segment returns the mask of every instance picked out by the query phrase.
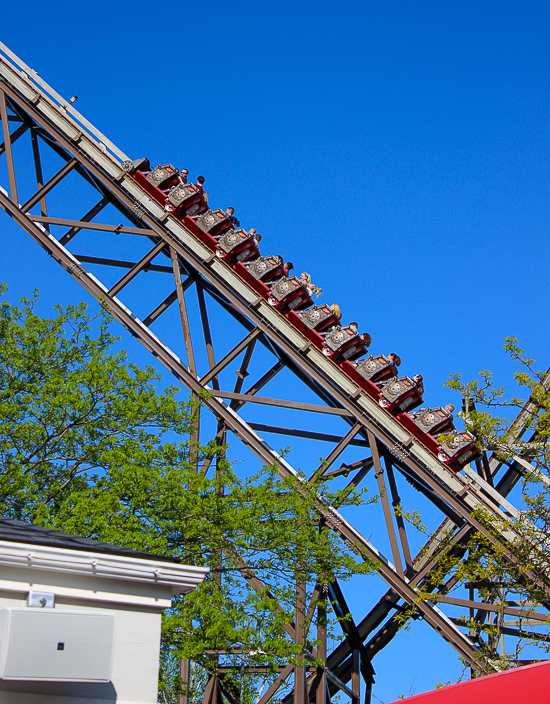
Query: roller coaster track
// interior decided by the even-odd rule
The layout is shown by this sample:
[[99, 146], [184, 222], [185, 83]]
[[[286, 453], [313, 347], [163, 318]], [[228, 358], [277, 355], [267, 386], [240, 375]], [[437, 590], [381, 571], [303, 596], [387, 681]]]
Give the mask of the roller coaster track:
[[[0, 148], [6, 164], [7, 182], [0, 189], [0, 207], [154, 355], [218, 419], [219, 437], [228, 429], [266, 465], [276, 465], [282, 475], [297, 474], [287, 460], [269, 446], [259, 432], [280, 432], [331, 441], [336, 445], [326, 459], [325, 472], [351, 443], [369, 448], [372, 455], [359, 466], [349, 485], [359, 484], [373, 466], [382, 500], [391, 561], [334, 508], [319, 502], [318, 509], [327, 525], [355, 552], [378, 563], [377, 571], [390, 590], [358, 626], [351, 619], [345, 642], [327, 658], [327, 677], [333, 690], [339, 688], [357, 700], [356, 683], [350, 689], [344, 684], [362, 669], [366, 682], [373, 674], [363, 671], [374, 655], [399, 631], [394, 613], [410, 606], [472, 666], [483, 673], [491, 670], [491, 662], [481, 657], [478, 645], [437, 606], [418, 598], [418, 587], [425, 583], [438, 559], [441, 537], [454, 531], [457, 543], [476, 532], [481, 534], [514, 565], [518, 560], [513, 545], [527, 538], [513, 526], [517, 510], [505, 499], [513, 484], [509, 473], [519, 476], [520, 465], [508, 469], [500, 489], [472, 470], [456, 474], [333, 362], [325, 357], [289, 320], [266, 302], [238, 273], [222, 261], [181, 222], [170, 214], [121, 167], [126, 156], [5, 46], [0, 43], [0, 113], [4, 140]], [[399, 504], [394, 469], [444, 513], [444, 522], [425, 550], [412, 560], [403, 522], [394, 516], [390, 503]], [[349, 430], [337, 437], [260, 425], [245, 421], [238, 411], [248, 402], [325, 414], [340, 418]], [[68, 249], [77, 234], [86, 229], [113, 236], [121, 234], [154, 245], [139, 261], [114, 260], [106, 256], [77, 256]], [[124, 288], [146, 270], [173, 275], [175, 290], [141, 320], [119, 297]], [[49, 216], [46, 196], [61, 188], [68, 174], [76, 174], [102, 197], [86, 215], [78, 219]], [[230, 352], [216, 363], [204, 293], [229, 313], [246, 334]], [[283, 368], [289, 369], [301, 383], [321, 399], [318, 405], [260, 397], [257, 392]], [[150, 330], [150, 326], [175, 301], [179, 305], [187, 362]], [[208, 371], [201, 376], [197, 369], [184, 291], [196, 287], [209, 365]], [[36, 191], [22, 204], [19, 199], [17, 169], [34, 170], [26, 162], [20, 166], [14, 145], [26, 132], [31, 136]], [[275, 364], [246, 393], [241, 390], [257, 342], [275, 358]], [[43, 177], [39, 144], [52, 150], [65, 164], [46, 183]], [[108, 286], [84, 267], [86, 263], [128, 270], [114, 286]], [[244, 353], [234, 390], [222, 391], [219, 381], [224, 370]], [[93, 220], [109, 203], [126, 218], [128, 225], [105, 225]], [[544, 574], [531, 570], [528, 577], [550, 596], [550, 582]], [[306, 682], [295, 669], [295, 701], [304, 701]], [[491, 530], [478, 518], [480, 510], [494, 520]], [[309, 695], [324, 704], [326, 692], [322, 687]], [[491, 478], [502, 468], [495, 458], [490, 460]], [[159, 254], [169, 255], [169, 265], [153, 263]], [[62, 226], [69, 229], [58, 239], [51, 231]], [[363, 665], [357, 665], [356, 652], [361, 654]], [[523, 421], [520, 417], [515, 431], [520, 433]], [[260, 699], [266, 703], [275, 689]], [[477, 608], [491, 608], [478, 602]]]

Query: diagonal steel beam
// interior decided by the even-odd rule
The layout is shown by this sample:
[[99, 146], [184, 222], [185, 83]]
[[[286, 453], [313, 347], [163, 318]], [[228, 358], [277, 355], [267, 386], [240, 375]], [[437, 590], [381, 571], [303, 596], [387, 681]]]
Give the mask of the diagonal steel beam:
[[162, 250], [166, 246], [165, 242], [161, 240], [147, 253], [139, 260], [140, 261], [116, 283], [109, 289], [108, 293], [111, 297], [115, 296], [139, 274]]
[[152, 312], [143, 319], [143, 324], [148, 327], [169, 308], [174, 301], [178, 299], [178, 294], [177, 290], [175, 290], [167, 296]]
[[77, 158], [73, 157], [44, 185], [29, 199], [21, 207], [22, 212], [26, 213], [38, 202], [43, 200], [47, 194], [71, 172], [79, 163]]
[[236, 357], [252, 342], [262, 333], [257, 327], [244, 338], [228, 353], [216, 364], [212, 367], [208, 373], [200, 379], [201, 384], [206, 385], [215, 377]]
[[341, 439], [336, 446], [317, 469], [310, 477], [308, 481], [312, 483], [326, 472], [353, 440], [362, 428], [362, 423], [355, 423], [345, 436], [341, 438]]
[[[108, 205], [109, 201], [105, 196], [87, 212], [81, 219], [78, 225], [76, 224], [71, 227], [59, 240], [62, 245], [65, 245], [72, 239], [83, 229], [83, 225], [80, 223], [88, 223]], [[50, 223], [46, 221], [41, 221], [48, 225]]]
[[[246, 397], [254, 396], [276, 376], [285, 366], [283, 361], [279, 360], [259, 379], [242, 395]], [[245, 400], [239, 401], [231, 405], [232, 410], [238, 411], [249, 399]]]
[[395, 566], [399, 574], [403, 576], [403, 569], [393, 519], [393, 512], [390, 505], [383, 476], [384, 470], [381, 464], [378, 444], [372, 432], [369, 429], [368, 434], [375, 470], [375, 477], [377, 481], [383, 509], [386, 526]]
[[[240, 368], [236, 371], [237, 377], [233, 393], [240, 394], [246, 377], [248, 374], [248, 369], [255, 347], [258, 338], [256, 336], [247, 346]], [[236, 407], [236, 401], [234, 398], [229, 406], [232, 408]]]
[[172, 263], [172, 268], [176, 284], [176, 293], [180, 313], [180, 317], [184, 339], [188, 363], [191, 373], [196, 376], [197, 373], [193, 346], [192, 342], [185, 298], [184, 293], [193, 282], [192, 278], [188, 277], [185, 282], [182, 282], [179, 258], [173, 247], [170, 247], [170, 255]]
[[397, 486], [391, 461], [386, 456], [385, 461], [386, 471], [392, 499], [392, 504], [393, 512], [397, 524], [399, 536], [405, 564], [405, 572], [408, 577], [412, 577], [414, 573], [413, 565], [407, 535], [405, 524], [401, 510], [401, 500], [397, 490]]
[[[27, 130], [30, 126], [25, 123], [18, 128], [11, 136], [10, 145], [13, 145]], [[6, 150], [6, 143], [5, 141], [0, 144], [0, 157]]]

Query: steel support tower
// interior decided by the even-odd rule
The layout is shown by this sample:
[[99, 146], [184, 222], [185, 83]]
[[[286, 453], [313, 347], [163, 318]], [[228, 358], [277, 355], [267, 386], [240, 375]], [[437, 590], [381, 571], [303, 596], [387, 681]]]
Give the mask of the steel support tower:
[[[513, 544], [524, 539], [513, 523], [519, 511], [505, 498], [525, 471], [520, 461], [506, 466], [491, 456], [456, 474], [323, 354], [311, 342], [131, 178], [121, 166], [128, 157], [92, 125], [5, 46], [0, 44], [0, 111], [5, 181], [0, 187], [0, 206], [35, 242], [108, 311], [196, 398], [215, 420], [217, 443], [224, 443], [228, 431], [238, 438], [264, 465], [276, 465], [282, 476], [297, 472], [263, 437], [270, 434], [314, 439], [328, 444], [324, 462], [313, 461], [309, 470], [345, 478], [350, 489], [370, 479], [381, 498], [383, 542], [390, 549], [387, 557], [333, 506], [318, 505], [320, 517], [355, 553], [374, 560], [386, 590], [361, 618], [342, 620], [344, 640], [331, 654], [318, 650], [326, 666], [322, 668], [288, 665], [260, 699], [259, 704], [281, 698], [278, 689], [284, 682], [291, 683], [295, 703], [314, 701], [325, 704], [336, 691], [344, 692], [354, 702], [359, 701], [362, 679], [365, 702], [370, 698], [376, 655], [400, 633], [400, 615], [408, 609], [432, 627], [476, 672], [491, 672], [491, 660], [480, 656], [482, 625], [487, 617], [503, 608], [476, 598], [475, 587], [464, 600], [447, 593], [453, 584], [433, 584], [429, 577], [450, 548], [461, 555], [470, 536], [478, 532], [514, 565], [518, 560]], [[419, 553], [414, 556], [405, 523], [399, 514], [400, 484], [403, 480], [441, 513], [442, 524]], [[339, 433], [322, 433], [244, 419], [256, 403], [275, 414], [286, 408], [304, 417], [316, 414], [340, 425]], [[282, 373], [291, 374], [298, 394], [317, 396], [317, 403], [285, 400], [284, 386], [278, 386], [280, 398], [261, 394], [264, 387], [274, 388]], [[209, 681], [205, 701], [238, 701], [238, 696], [225, 687], [222, 670]], [[534, 612], [511, 604], [503, 610], [508, 617], [542, 624], [548, 615], [546, 603]], [[154, 331], [169, 311], [178, 311], [179, 329], [174, 342], [165, 342]], [[96, 199], [75, 217], [74, 191], [75, 179]], [[135, 285], [146, 291], [149, 307], [144, 315], [133, 311], [129, 291]], [[350, 611], [339, 583], [326, 585], [338, 616]], [[518, 440], [524, 434], [532, 409], [528, 403], [513, 426]], [[446, 611], [478, 617], [481, 629], [474, 633]], [[358, 462], [336, 464], [348, 447], [360, 448], [363, 456]], [[477, 518], [480, 508], [502, 526], [496, 535]], [[529, 578], [550, 595], [550, 578], [532, 569]], [[223, 334], [212, 325], [211, 312], [215, 305], [227, 319]], [[101, 223], [101, 215], [110, 208], [120, 214], [121, 224]], [[88, 254], [78, 254], [76, 248], [86, 232], [95, 236], [87, 239]], [[299, 609], [295, 623], [287, 629], [292, 637], [299, 638]], [[112, 256], [122, 238], [126, 256], [120, 260]], [[418, 598], [419, 590], [433, 594], [433, 600]], [[448, 533], [452, 534], [451, 547], [441, 548]], [[33, 192], [22, 196], [32, 178]], [[518, 629], [507, 628], [508, 635], [521, 635]], [[249, 371], [254, 368], [264, 370], [254, 378]], [[182, 674], [187, 677], [188, 663], [183, 663]], [[227, 339], [235, 340], [228, 352], [227, 348]]]

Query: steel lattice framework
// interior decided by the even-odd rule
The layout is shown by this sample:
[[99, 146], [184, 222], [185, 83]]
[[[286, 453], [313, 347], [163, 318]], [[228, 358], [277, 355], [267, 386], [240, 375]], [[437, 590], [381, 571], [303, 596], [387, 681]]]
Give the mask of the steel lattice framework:
[[[374, 676], [373, 659], [399, 633], [401, 613], [409, 607], [447, 641], [475, 671], [490, 672], [490, 660], [480, 657], [480, 632], [467, 631], [442, 609], [447, 605], [477, 617], [481, 626], [488, 615], [495, 612], [541, 624], [548, 616], [545, 604], [536, 613], [511, 605], [503, 609], [475, 598], [474, 587], [466, 600], [446, 594], [451, 585], [432, 584], [429, 577], [450, 548], [459, 556], [471, 535], [479, 532], [513, 564], [518, 561], [513, 545], [521, 537], [512, 524], [519, 512], [505, 499], [525, 469], [519, 461], [507, 466], [487, 456], [459, 474], [452, 471], [323, 354], [297, 329], [146, 192], [120, 167], [126, 156], [4, 46], [0, 45], [0, 112], [3, 134], [0, 155], [5, 161], [6, 183], [0, 189], [0, 207], [18, 224], [166, 367], [213, 415], [217, 424], [216, 441], [222, 445], [229, 430], [266, 465], [277, 465], [282, 475], [295, 474], [294, 468], [261, 437], [268, 432], [327, 441], [333, 446], [316, 472], [348, 477], [350, 489], [372, 476], [381, 499], [390, 560], [333, 507], [317, 506], [322, 519], [356, 553], [373, 559], [388, 590], [359, 623], [354, 618], [342, 620], [345, 639], [333, 652], [327, 653], [323, 621], [320, 617], [318, 657], [325, 661], [325, 668], [288, 665], [258, 702], [265, 704], [292, 675], [294, 702], [314, 701], [323, 704], [339, 689], [358, 702], [361, 677], [365, 683], [365, 701], [369, 701]], [[441, 512], [443, 522], [426, 546], [413, 557], [405, 525], [396, 508], [400, 506], [398, 483], [403, 477]], [[342, 425], [341, 433], [334, 435], [245, 421], [241, 411], [251, 405], [329, 416]], [[124, 298], [129, 284], [147, 272], [157, 272], [172, 282], [168, 296], [158, 292], [151, 277], [146, 283], [151, 312], [139, 318]], [[316, 404], [262, 396], [260, 391], [283, 370], [292, 373], [298, 385], [319, 397]], [[64, 217], [62, 191], [70, 177], [80, 179], [98, 198], [82, 217]], [[173, 304], [179, 308], [185, 361], [150, 328]], [[211, 305], [219, 306], [227, 315], [238, 343], [217, 361], [214, 351], [225, 346], [215, 338], [208, 313]], [[209, 682], [204, 701], [238, 701], [238, 695], [225, 685], [222, 669]], [[77, 255], [71, 251], [80, 232], [98, 233], [95, 255]], [[328, 584], [329, 597], [339, 616], [349, 611], [339, 584]], [[357, 462], [334, 467], [338, 459], [350, 445], [364, 449], [368, 456]], [[114, 207], [127, 224], [112, 225], [98, 222], [96, 218], [108, 207]], [[86, 269], [86, 263], [108, 272], [125, 272], [110, 286]], [[128, 259], [112, 259], [110, 241], [124, 234]], [[22, 173], [36, 182], [34, 193], [24, 203], [18, 198]], [[271, 359], [264, 372], [244, 389], [253, 360], [261, 353], [261, 365]], [[481, 508], [503, 526], [498, 535], [488, 530], [476, 516]], [[513, 425], [518, 440], [524, 433], [532, 410], [528, 403]], [[54, 154], [61, 167], [46, 180], [45, 149]], [[19, 140], [30, 138], [30, 159], [24, 160], [14, 146]], [[550, 595], [550, 581], [532, 570], [528, 577]], [[296, 621], [287, 630], [299, 643], [301, 611], [297, 608]], [[239, 361], [236, 383], [227, 385], [229, 364]], [[200, 320], [194, 323], [189, 298], [194, 291]], [[432, 594], [438, 605], [417, 597], [419, 589]], [[189, 663], [182, 663], [182, 675], [188, 677]], [[208, 361], [208, 368], [201, 371], [201, 356]], [[452, 533], [451, 548], [442, 538]], [[253, 586], [261, 587], [254, 575], [249, 575]], [[202, 339], [190, 334], [198, 326]], [[521, 635], [508, 627], [508, 635]]]

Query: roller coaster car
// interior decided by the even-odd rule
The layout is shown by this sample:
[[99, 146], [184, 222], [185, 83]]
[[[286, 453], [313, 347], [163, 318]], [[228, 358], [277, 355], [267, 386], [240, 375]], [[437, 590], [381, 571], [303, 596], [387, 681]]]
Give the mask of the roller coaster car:
[[424, 432], [436, 437], [443, 434], [447, 435], [452, 433], [456, 430], [452, 418], [452, 414], [448, 413], [442, 406], [434, 409], [430, 408], [422, 409], [414, 414], [413, 419], [417, 428]]
[[172, 188], [179, 182], [178, 179], [179, 169], [170, 164], [163, 165], [159, 165], [154, 169], [150, 170], [145, 177], [147, 182], [152, 186], [158, 188], [165, 193]]
[[396, 376], [395, 366], [382, 354], [378, 355], [370, 355], [356, 365], [357, 372], [366, 380], [376, 384], [385, 383]]
[[218, 209], [214, 210], [208, 210], [196, 220], [196, 224], [200, 229], [203, 232], [213, 237], [220, 237], [227, 232], [227, 230], [231, 229], [231, 222], [228, 215], [222, 209]]
[[260, 257], [251, 263], [246, 265], [248, 273], [257, 281], [268, 283], [280, 278], [284, 275], [283, 264], [280, 257], [271, 255], [264, 257]]
[[452, 469], [457, 470], [461, 469], [465, 465], [480, 457], [481, 454], [478, 448], [474, 445], [475, 439], [473, 435], [467, 431], [463, 431], [453, 433], [450, 439], [444, 442], [440, 440], [440, 448], [439, 459], [447, 463]]
[[171, 211], [176, 217], [180, 217], [185, 214], [193, 213], [194, 215], [203, 211], [207, 210], [207, 206], [204, 200], [201, 192], [195, 184], [189, 183], [185, 184], [179, 184], [172, 188], [167, 195], [167, 200], [166, 209]]
[[178, 182], [178, 169], [169, 164], [163, 165], [158, 165], [155, 169], [151, 170], [149, 160], [146, 158], [133, 161], [123, 161], [122, 168], [129, 173], [137, 183], [161, 204], [166, 207], [168, 205], [167, 198], [167, 192], [174, 188]]
[[406, 410], [409, 411], [417, 407], [422, 403], [422, 399], [416, 384], [414, 381], [407, 377], [402, 377], [398, 379], [393, 379], [387, 383], [382, 387], [379, 404], [395, 415]]
[[122, 164], [122, 169], [126, 172], [132, 175], [138, 170], [145, 174], [151, 170], [149, 159], [146, 157], [131, 161], [133, 160], [125, 160]]
[[301, 311], [297, 313], [301, 321], [309, 330], [313, 330], [317, 332], [323, 332], [329, 328], [337, 325], [337, 319], [333, 311], [326, 303], [320, 306], [314, 305], [307, 310]]
[[306, 288], [300, 280], [296, 277], [284, 277], [271, 285], [270, 295], [268, 302], [275, 307], [281, 312], [284, 313], [290, 310], [299, 310], [311, 306], [312, 302]]
[[339, 326], [325, 336], [323, 353], [337, 363], [345, 361], [351, 361], [356, 359], [365, 354], [366, 349], [356, 330], [349, 326], [343, 327]]
[[259, 254], [256, 242], [253, 235], [240, 228], [235, 230], [230, 230], [223, 235], [218, 241], [217, 246], [217, 255], [225, 260], [230, 265], [238, 261], [243, 262], [254, 256]]

